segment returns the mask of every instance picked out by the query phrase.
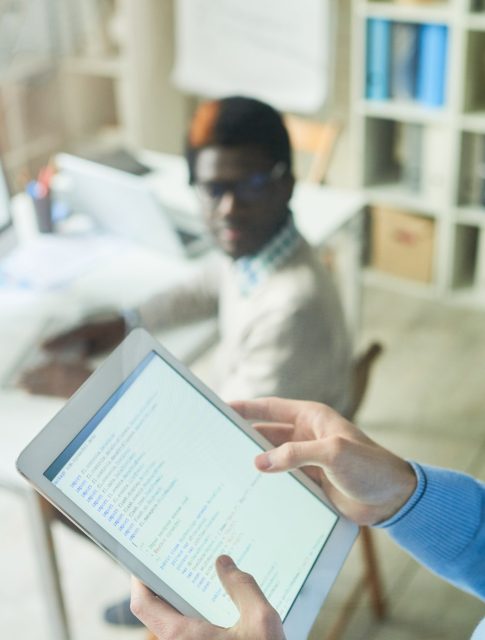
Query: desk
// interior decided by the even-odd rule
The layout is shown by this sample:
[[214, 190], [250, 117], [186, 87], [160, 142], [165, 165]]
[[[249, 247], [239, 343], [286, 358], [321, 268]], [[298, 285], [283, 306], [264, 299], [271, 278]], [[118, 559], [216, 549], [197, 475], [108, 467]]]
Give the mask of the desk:
[[[195, 268], [193, 263], [169, 260], [144, 249], [133, 247], [130, 251], [99, 264], [96, 269], [78, 278], [62, 291], [40, 294], [16, 291], [0, 291], [0, 352], [4, 356], [0, 365], [0, 377], [17, 357], [17, 343], [30, 340], [35, 331], [53, 316], [71, 322], [82, 315], [85, 311], [100, 304], [130, 305], [162, 288], [167, 279], [172, 283], [189, 275], [191, 269]], [[70, 636], [49, 523], [46, 519], [37, 496], [14, 470], [14, 461], [21, 448], [62, 406], [62, 401], [29, 396], [19, 391], [2, 390], [0, 394], [0, 423], [6, 431], [0, 449], [0, 487], [16, 493], [26, 499], [39, 565], [52, 640], [68, 640]], [[292, 205], [297, 226], [312, 245], [320, 247], [342, 229], [350, 230], [352, 250], [344, 257], [349, 266], [346, 273], [348, 287], [344, 290], [344, 300], [350, 325], [355, 331], [358, 321], [360, 293], [359, 280], [359, 214], [365, 201], [359, 194], [310, 185], [297, 185]], [[214, 322], [182, 329], [164, 335], [162, 341], [176, 356], [188, 362], [214, 338]], [[162, 168], [164, 162], [172, 163], [170, 172], [152, 176], [160, 198], [175, 198], [175, 205], [183, 201], [190, 207], [191, 198], [184, 181], [183, 169], [180, 161], [157, 154], [156, 158]], [[173, 170], [179, 166], [178, 187], [174, 190]], [[8, 431], [8, 425], [14, 423], [16, 428]]]

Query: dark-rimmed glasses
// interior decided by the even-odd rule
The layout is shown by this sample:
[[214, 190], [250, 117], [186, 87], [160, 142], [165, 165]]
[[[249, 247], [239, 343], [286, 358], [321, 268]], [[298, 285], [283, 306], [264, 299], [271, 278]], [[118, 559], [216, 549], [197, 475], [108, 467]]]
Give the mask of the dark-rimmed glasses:
[[216, 203], [221, 200], [226, 193], [231, 192], [237, 201], [248, 204], [253, 203], [260, 199], [265, 193], [269, 186], [279, 180], [285, 173], [287, 169], [287, 165], [283, 162], [277, 162], [269, 172], [257, 172], [241, 180], [235, 181], [212, 181], [195, 183], [194, 187], [200, 198], [212, 203]]

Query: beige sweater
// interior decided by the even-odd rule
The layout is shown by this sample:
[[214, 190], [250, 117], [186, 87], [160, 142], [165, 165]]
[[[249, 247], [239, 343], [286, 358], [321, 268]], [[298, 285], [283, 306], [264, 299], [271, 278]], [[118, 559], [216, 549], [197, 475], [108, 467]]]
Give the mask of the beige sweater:
[[351, 349], [338, 296], [331, 278], [303, 238], [292, 257], [281, 267], [272, 273], [248, 295], [244, 296], [239, 291], [232, 262], [224, 257], [220, 261], [207, 263], [193, 280], [174, 290], [154, 297], [138, 309], [145, 327], [151, 330], [218, 312], [220, 337], [211, 385], [224, 400], [251, 398], [269, 395], [291, 398], [324, 401], [343, 413], [348, 401], [351, 357]]

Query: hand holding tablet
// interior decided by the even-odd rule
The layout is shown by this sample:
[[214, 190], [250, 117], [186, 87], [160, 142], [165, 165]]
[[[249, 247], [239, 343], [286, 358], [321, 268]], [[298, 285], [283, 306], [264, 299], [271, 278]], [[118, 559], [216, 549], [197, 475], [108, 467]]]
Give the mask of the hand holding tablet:
[[[416, 475], [406, 461], [380, 446], [330, 408], [321, 404], [268, 398], [230, 403], [232, 407], [245, 418], [257, 421], [253, 426], [278, 448], [259, 455], [256, 459], [256, 467], [269, 474], [303, 467], [311, 478], [322, 484], [327, 494], [343, 513], [359, 524], [375, 524], [392, 516], [410, 497], [416, 487]], [[284, 632], [278, 616], [250, 576], [244, 576], [231, 561], [228, 569], [221, 568], [219, 558], [217, 569], [221, 582], [236, 603], [241, 602], [239, 623], [230, 629], [220, 629], [210, 625], [198, 626], [199, 621], [183, 618], [169, 605], [162, 602], [134, 578], [132, 589], [132, 605], [134, 612], [155, 635], [160, 640], [178, 640], [182, 629], [188, 640], [285, 640]]]
[[229, 554], [241, 570], [252, 574], [268, 601], [282, 619], [288, 640], [304, 639], [355, 538], [358, 528], [336, 512], [319, 488], [300, 471], [282, 474], [261, 474], [254, 465], [254, 459], [271, 445], [209, 390], [144, 331], [137, 329], [123, 342], [24, 451], [17, 462], [19, 470], [50, 501], [148, 587], [182, 613], [227, 628], [236, 623], [240, 614], [218, 579], [214, 566], [217, 556]]

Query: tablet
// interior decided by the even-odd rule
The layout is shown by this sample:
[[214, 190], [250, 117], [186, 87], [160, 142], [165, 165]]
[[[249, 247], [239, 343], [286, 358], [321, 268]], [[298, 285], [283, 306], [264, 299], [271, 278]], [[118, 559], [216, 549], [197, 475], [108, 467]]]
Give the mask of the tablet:
[[17, 468], [33, 486], [99, 545], [162, 598], [186, 615], [202, 617], [217, 625], [232, 626], [238, 619], [238, 611], [219, 583], [213, 563], [220, 554], [230, 554], [241, 569], [252, 574], [281, 617], [288, 640], [304, 639], [356, 536], [358, 528], [343, 518], [329, 505], [320, 489], [301, 472], [262, 475], [255, 467], [253, 458], [271, 445], [146, 332], [138, 328], [130, 334], [18, 457]]

